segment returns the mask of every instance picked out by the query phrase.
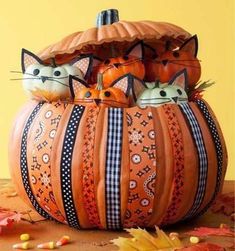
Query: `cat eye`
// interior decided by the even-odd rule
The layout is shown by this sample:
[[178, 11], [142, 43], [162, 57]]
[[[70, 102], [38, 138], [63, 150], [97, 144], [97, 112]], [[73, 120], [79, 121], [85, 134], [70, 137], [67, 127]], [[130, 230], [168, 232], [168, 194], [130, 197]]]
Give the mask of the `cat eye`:
[[110, 60], [108, 59], [107, 58], [104, 62], [105, 65], [110, 64]]
[[178, 94], [181, 95], [182, 95], [182, 91], [179, 89], [177, 89]]
[[173, 56], [177, 58], [178, 57], [181, 55], [179, 53], [175, 51], [174, 53], [173, 51]]
[[162, 90], [161, 89], [160, 94], [163, 98], [164, 97], [166, 96], [166, 92]]
[[110, 97], [111, 95], [111, 93], [109, 91], [105, 91], [104, 93], [105, 97]]
[[61, 72], [59, 71], [55, 71], [54, 74], [56, 76], [60, 76], [61, 74]]
[[85, 97], [88, 98], [91, 96], [91, 92], [89, 91], [85, 93]]
[[38, 75], [40, 71], [39, 69], [34, 69], [33, 71], [33, 75]]
[[130, 58], [126, 55], [124, 56], [123, 57], [124, 60], [128, 60]]

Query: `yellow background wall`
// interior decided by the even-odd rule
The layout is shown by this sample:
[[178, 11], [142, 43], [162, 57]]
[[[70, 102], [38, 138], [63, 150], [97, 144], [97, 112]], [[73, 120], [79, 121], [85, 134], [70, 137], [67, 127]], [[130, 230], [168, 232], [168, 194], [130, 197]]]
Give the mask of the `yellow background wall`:
[[199, 40], [199, 57], [202, 61], [202, 80], [212, 79], [216, 81], [216, 85], [208, 90], [205, 97], [214, 110], [221, 124], [227, 144], [229, 156], [229, 166], [226, 177], [228, 179], [235, 179], [235, 173], [233, 170], [235, 166], [235, 79], [234, 49], [235, 39], [234, 15], [235, 11], [234, 0], [145, 0], [141, 1], [133, 0], [98, 0], [94, 1], [68, 0], [42, 0], [38, 1], [26, 0], [17, 1], [9, 0], [6, 1], [0, 0], [0, 34], [1, 38], [0, 47], [0, 81], [1, 85], [0, 96], [0, 178], [9, 178], [8, 165], [8, 158], [7, 149], [9, 132], [13, 118], [20, 106], [26, 101], [26, 97], [23, 92], [20, 81], [8, 81], [13, 75], [9, 73], [12, 70], [20, 70], [20, 54], [22, 46], [34, 52], [37, 52], [51, 43], [59, 40], [65, 36], [76, 31], [89, 28], [95, 24], [96, 14], [101, 10], [109, 8], [115, 8], [119, 9], [120, 19], [127, 20], [144, 20], [167, 21], [178, 25], [184, 28], [193, 34], [198, 34]]

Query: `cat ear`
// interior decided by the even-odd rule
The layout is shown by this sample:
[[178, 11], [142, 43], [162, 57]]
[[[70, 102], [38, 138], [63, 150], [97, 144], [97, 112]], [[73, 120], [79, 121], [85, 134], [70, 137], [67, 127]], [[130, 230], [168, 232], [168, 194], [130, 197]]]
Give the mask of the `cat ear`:
[[97, 65], [101, 62], [101, 60], [95, 57], [91, 54], [89, 55], [85, 55], [77, 58], [73, 60], [73, 61], [69, 64], [78, 68], [82, 71], [85, 80], [86, 79], [87, 79], [91, 72], [93, 67]]
[[183, 45], [182, 44], [179, 50], [181, 51], [185, 51], [190, 52], [195, 56], [193, 57], [197, 57], [198, 49], [198, 40], [197, 35], [195, 35], [193, 36], [184, 42]]
[[114, 81], [111, 86], [115, 88], [119, 89], [126, 94], [127, 97], [130, 93], [130, 91], [132, 84], [132, 76], [131, 74], [127, 74], [125, 75], [124, 75]]
[[168, 84], [173, 86], [176, 85], [184, 89], [185, 90], [187, 90], [188, 84], [188, 76], [187, 71], [188, 70], [184, 69], [182, 70], [177, 73], [176, 74], [169, 82]]
[[134, 56], [141, 59], [143, 58], [144, 50], [144, 46], [142, 41], [140, 41], [136, 43], [127, 50], [125, 54], [126, 55]]
[[83, 80], [71, 75], [69, 75], [69, 85], [71, 94], [73, 98], [76, 97], [79, 92], [80, 91], [84, 88], [89, 88], [88, 84]]
[[23, 48], [21, 52], [21, 63], [22, 71], [24, 74], [28, 66], [32, 65], [33, 64], [40, 63], [38, 64], [43, 64], [42, 60], [37, 56], [31, 52]]
[[138, 98], [143, 91], [148, 88], [144, 82], [145, 81], [143, 81], [140, 79], [133, 76], [132, 89], [133, 98], [135, 102], [136, 102]]

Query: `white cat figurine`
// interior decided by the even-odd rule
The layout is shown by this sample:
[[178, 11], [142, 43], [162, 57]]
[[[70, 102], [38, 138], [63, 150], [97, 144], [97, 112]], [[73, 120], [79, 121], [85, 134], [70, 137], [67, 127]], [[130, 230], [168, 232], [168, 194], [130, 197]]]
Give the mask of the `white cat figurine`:
[[79, 57], [70, 63], [61, 65], [56, 65], [54, 61], [52, 61], [52, 65], [45, 65], [41, 59], [31, 52], [25, 49], [22, 49], [22, 58], [21, 56], [23, 79], [23, 87], [27, 94], [32, 98], [39, 100], [49, 101], [49, 102], [61, 100], [67, 100], [71, 98], [71, 95], [69, 85], [69, 77], [70, 75], [79, 77], [80, 79], [84, 79], [91, 67], [91, 62], [92, 60], [91, 55]]
[[145, 87], [142, 91], [142, 93], [138, 95], [137, 101], [137, 105], [143, 108], [147, 106], [150, 106], [157, 107], [164, 104], [178, 104], [183, 103], [188, 101], [188, 96], [186, 92], [187, 88], [187, 71], [184, 69], [176, 74], [171, 80], [167, 83], [162, 84], [158, 82], [154, 83], [147, 83], [144, 85]]

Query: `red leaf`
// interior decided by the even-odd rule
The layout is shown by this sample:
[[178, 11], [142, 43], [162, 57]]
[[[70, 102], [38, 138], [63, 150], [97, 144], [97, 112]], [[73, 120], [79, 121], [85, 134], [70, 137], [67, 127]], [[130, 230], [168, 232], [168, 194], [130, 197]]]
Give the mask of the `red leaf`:
[[200, 228], [195, 228], [193, 229], [195, 230], [184, 233], [191, 236], [193, 236], [191, 235], [200, 237], [209, 236], [223, 236], [234, 237], [235, 235], [234, 231], [233, 231], [228, 227], [217, 228], [203, 227], [198, 227]]
[[226, 250], [222, 247], [215, 244], [209, 243], [199, 243], [199, 244], [192, 246], [180, 249], [179, 251], [223, 251]]
[[214, 202], [211, 208], [211, 211], [214, 213], [222, 213], [228, 216], [230, 216], [235, 211], [234, 207], [235, 201], [234, 193], [232, 191], [231, 193], [221, 194], [217, 197], [216, 201]]
[[19, 222], [21, 218], [21, 214], [14, 211], [8, 210], [10, 209], [5, 209], [0, 207], [0, 234], [1, 232], [3, 227], [8, 227], [13, 226], [11, 225], [15, 222]]

